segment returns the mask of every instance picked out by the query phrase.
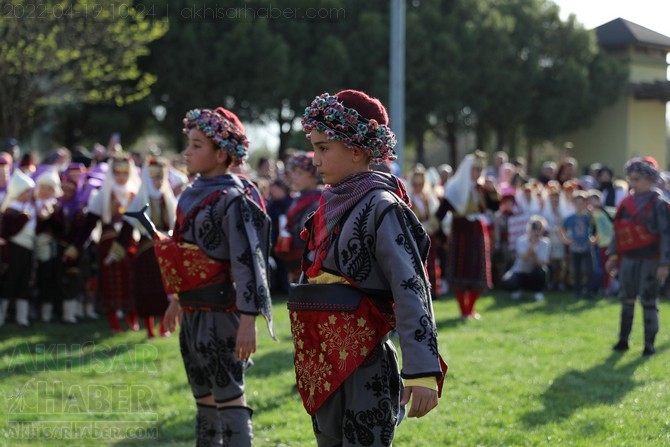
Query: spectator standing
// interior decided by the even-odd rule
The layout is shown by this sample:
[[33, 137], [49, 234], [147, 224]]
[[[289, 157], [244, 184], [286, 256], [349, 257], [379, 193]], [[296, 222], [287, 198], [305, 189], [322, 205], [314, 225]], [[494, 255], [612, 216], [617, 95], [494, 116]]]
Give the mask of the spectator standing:
[[575, 209], [575, 213], [564, 219], [561, 231], [561, 236], [564, 242], [569, 248], [574, 292], [577, 298], [592, 298], [592, 293], [589, 288], [593, 270], [592, 247], [595, 240], [594, 234], [595, 230], [591, 214], [588, 210], [586, 191], [576, 190], [573, 193], [573, 202]]

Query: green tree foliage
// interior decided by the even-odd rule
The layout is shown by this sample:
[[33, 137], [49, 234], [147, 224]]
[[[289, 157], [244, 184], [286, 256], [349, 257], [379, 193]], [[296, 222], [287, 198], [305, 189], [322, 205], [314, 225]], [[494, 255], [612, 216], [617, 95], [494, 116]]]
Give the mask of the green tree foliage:
[[[122, 2], [81, 1], [57, 3], [89, 7], [87, 21], [78, 16], [40, 21], [2, 20], [0, 29], [0, 97], [5, 133], [10, 134], [45, 105], [67, 103], [103, 103], [121, 106], [133, 131], [122, 130], [125, 137], [153, 125], [171, 138], [176, 149], [182, 145], [181, 120], [187, 110], [197, 107], [229, 107], [247, 122], [280, 124], [280, 158], [291, 143], [305, 150], [304, 139], [292, 136], [305, 107], [317, 94], [351, 88], [364, 90], [388, 102], [390, 6], [389, 0], [248, 0], [242, 3], [219, 4], [200, 0], [143, 0], [122, 19], [110, 13]], [[406, 41], [406, 129], [409, 143], [415, 145], [417, 161], [423, 161], [423, 140], [429, 131], [448, 142], [450, 150], [446, 161], [457, 163], [457, 136], [465, 130], [476, 131], [479, 146], [485, 149], [506, 149], [514, 154], [517, 144], [549, 139], [587, 124], [590, 117], [621, 94], [627, 75], [623, 66], [596, 46], [594, 33], [584, 29], [572, 18], [561, 22], [556, 5], [547, 0], [407, 0]], [[87, 106], [76, 105], [71, 119], [101, 123]], [[106, 19], [91, 18], [90, 5], [108, 5], [98, 13]], [[138, 105], [126, 108], [125, 104], [144, 96]], [[62, 119], [58, 124], [68, 129], [76, 127]], [[162, 121], [152, 117], [151, 111], [161, 111]]]
[[[373, 80], [387, 72], [388, 48], [388, 23], [372, 12], [389, 10], [384, 1], [376, 0], [367, 2], [326, 0], [296, 0], [279, 3], [268, 0], [252, 0], [231, 7], [217, 6], [206, 9], [206, 2], [154, 0], [156, 10], [169, 11], [170, 29], [166, 36], [151, 45], [152, 53], [146, 61], [146, 68], [161, 74], [149, 100], [153, 106], [165, 107], [167, 114], [161, 125], [166, 133], [178, 140], [180, 121], [186, 111], [195, 107], [213, 108], [219, 105], [232, 108], [243, 120], [261, 122], [277, 122], [280, 128], [281, 154], [287, 147], [293, 124], [313, 97], [325, 91], [336, 91], [346, 86], [370, 90], [371, 86], [386, 93], [386, 85]], [[367, 71], [372, 66], [375, 72]], [[166, 57], [176, 54], [180, 57]]]
[[167, 29], [167, 22], [153, 20], [148, 15], [150, 11], [132, 8], [132, 1], [31, 1], [2, 2], [2, 17], [0, 21], [0, 110], [4, 135], [18, 136], [32, 124], [36, 116], [47, 107], [68, 104], [113, 104], [118, 107], [137, 101], [146, 96], [156, 79], [155, 75], [140, 70], [137, 63], [139, 57], [147, 54], [149, 43], [161, 37]]

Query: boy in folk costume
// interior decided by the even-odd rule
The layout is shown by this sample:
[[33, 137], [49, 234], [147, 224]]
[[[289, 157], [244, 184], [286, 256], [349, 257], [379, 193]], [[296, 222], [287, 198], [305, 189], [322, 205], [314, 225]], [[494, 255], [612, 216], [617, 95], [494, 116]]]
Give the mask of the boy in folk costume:
[[492, 283], [489, 224], [490, 219], [486, 213], [498, 209], [500, 201], [500, 194], [494, 183], [482, 175], [485, 165], [486, 154], [476, 150], [474, 154], [467, 154], [460, 164], [455, 174], [447, 184], [445, 194], [438, 212], [438, 218], [452, 210], [453, 218], [447, 265], [447, 276], [450, 286], [455, 292], [462, 318], [467, 319], [479, 319], [479, 314], [475, 312], [475, 304], [482, 291], [492, 287]]
[[617, 351], [629, 350], [629, 338], [632, 328], [635, 310], [635, 303], [639, 299], [643, 309], [644, 335], [644, 349], [642, 353], [644, 356], [655, 354], [655, 338], [659, 328], [658, 309], [657, 305], [659, 288], [667, 278], [670, 264], [670, 204], [664, 200], [654, 186], [660, 173], [651, 161], [640, 158], [633, 158], [623, 167], [632, 191], [619, 205], [614, 220], [614, 236], [609, 248], [609, 257], [606, 264], [606, 271], [611, 272], [618, 268], [621, 289], [619, 295], [622, 303], [619, 340], [612, 348]]
[[[247, 155], [248, 141], [242, 124], [236, 115], [224, 108], [189, 110], [184, 120], [184, 132], [188, 137], [188, 145], [183, 155], [189, 173], [199, 175], [182, 193], [178, 201], [174, 231], [171, 241], [157, 243], [156, 248], [167, 293], [179, 293], [171, 301], [165, 315], [166, 329], [173, 331], [181, 318], [180, 346], [188, 380], [197, 406], [196, 427], [197, 445], [212, 445], [249, 446], [252, 442], [252, 409], [247, 405], [244, 380], [246, 370], [252, 363], [250, 358], [256, 349], [256, 317], [260, 314], [266, 319], [270, 333], [273, 338], [271, 301], [268, 280], [268, 260], [270, 245], [270, 221], [258, 191], [249, 180], [230, 173], [229, 168], [243, 164]], [[172, 266], [178, 273], [170, 274]]]
[[[388, 115], [380, 101], [360, 91], [346, 90], [333, 96], [325, 93], [315, 99], [305, 111], [302, 124], [314, 150], [314, 164], [327, 187], [323, 190], [318, 211], [308, 220], [303, 236], [307, 243], [303, 261], [301, 283], [292, 286], [288, 304], [295, 349], [294, 359], [297, 385], [307, 412], [312, 416], [317, 445], [391, 445], [397, 427], [405, 413], [405, 405], [412, 401], [407, 417], [422, 417], [438, 404], [438, 392], [446, 367], [439, 356], [429, 283], [425, 266], [430, 241], [419, 221], [408, 207], [409, 200], [402, 181], [393, 175], [370, 170], [370, 165], [397, 158], [392, 149], [396, 138], [388, 126]], [[397, 330], [403, 355], [403, 367], [400, 371], [394, 346], [388, 337], [392, 329]]]
[[292, 156], [287, 163], [287, 169], [292, 190], [296, 193], [290, 206], [285, 216], [279, 216], [279, 233], [275, 251], [276, 255], [286, 263], [289, 278], [289, 282], [296, 282], [300, 275], [301, 258], [305, 243], [300, 239], [300, 234], [309, 215], [317, 210], [322, 190], [321, 180], [313, 163], [313, 153], [299, 153]]
[[[154, 249], [153, 235], [140, 225], [136, 219], [126, 217], [119, 239], [122, 246], [128, 247], [132, 241], [134, 228], [138, 228], [141, 233], [135, 257], [134, 280], [134, 291], [136, 298], [136, 307], [139, 317], [144, 318], [148, 338], [154, 338], [154, 316], [158, 315], [160, 319], [160, 335], [165, 336], [169, 335], [164, 323], [164, 314], [168, 306], [167, 294], [163, 286], [160, 270]], [[138, 211], [149, 205], [145, 211], [157, 230], [165, 235], [171, 233], [175, 220], [177, 202], [168, 180], [168, 165], [165, 159], [150, 157], [145, 161], [141, 174], [141, 187], [129, 207], [129, 211]]]
[[36, 182], [17, 168], [10, 179], [6, 196], [0, 207], [2, 218], [0, 237], [5, 240], [7, 245], [5, 253], [8, 258], [3, 260], [7, 265], [0, 293], [0, 326], [4, 323], [10, 300], [14, 300], [15, 308], [15, 319], [17, 324], [25, 327], [29, 326], [29, 300], [31, 296], [31, 275], [33, 271], [33, 257], [36, 220], [33, 199], [33, 190]]
[[125, 248], [118, 240], [123, 222], [123, 214], [128, 208], [140, 185], [139, 175], [131, 157], [121, 155], [110, 158], [109, 170], [99, 191], [91, 196], [88, 205], [86, 225], [76, 242], [65, 251], [66, 260], [76, 259], [99, 221], [101, 225], [101, 233], [98, 245], [98, 263], [100, 287], [103, 303], [112, 331], [116, 333], [121, 332], [117, 311], [123, 311], [130, 330], [139, 330], [132, 288], [132, 265], [135, 248], [134, 242]]

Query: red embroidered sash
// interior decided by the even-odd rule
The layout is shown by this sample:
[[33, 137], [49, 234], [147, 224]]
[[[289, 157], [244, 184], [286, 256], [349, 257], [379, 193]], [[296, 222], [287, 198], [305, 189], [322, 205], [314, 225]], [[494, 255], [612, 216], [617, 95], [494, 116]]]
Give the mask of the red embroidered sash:
[[169, 294], [178, 293], [224, 282], [228, 269], [226, 264], [215, 260], [206, 255], [197, 245], [184, 242], [177, 242], [158, 232], [154, 235], [154, 248], [158, 261], [165, 290]]
[[353, 289], [360, 296], [359, 305], [342, 303], [313, 303], [289, 301], [291, 329], [295, 348], [294, 358], [297, 384], [305, 409], [312, 416], [325, 401], [365, 360], [368, 355], [381, 341], [392, 328], [393, 316], [385, 317], [368, 297]]
[[646, 226], [639, 222], [648, 220], [653, 204], [653, 200], [649, 200], [643, 209], [639, 211], [636, 208], [633, 198], [629, 196], [622, 201], [614, 219], [614, 226], [615, 240], [617, 253], [623, 253], [649, 246], [657, 243], [660, 239], [658, 234], [654, 234], [649, 231]]

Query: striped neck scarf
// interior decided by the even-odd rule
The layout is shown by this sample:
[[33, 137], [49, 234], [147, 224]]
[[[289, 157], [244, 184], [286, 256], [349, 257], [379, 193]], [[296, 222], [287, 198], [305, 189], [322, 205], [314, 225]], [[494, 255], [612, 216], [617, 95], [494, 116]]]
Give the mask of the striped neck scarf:
[[308, 248], [315, 251], [314, 263], [306, 272], [309, 278], [317, 275], [326, 256], [333, 236], [337, 233], [336, 228], [342, 217], [368, 194], [371, 190], [383, 189], [396, 195], [409, 206], [411, 206], [404, 184], [399, 178], [391, 174], [375, 171], [366, 171], [351, 175], [336, 185], [324, 189], [320, 200], [320, 204], [314, 216], [313, 231], [314, 237]]

